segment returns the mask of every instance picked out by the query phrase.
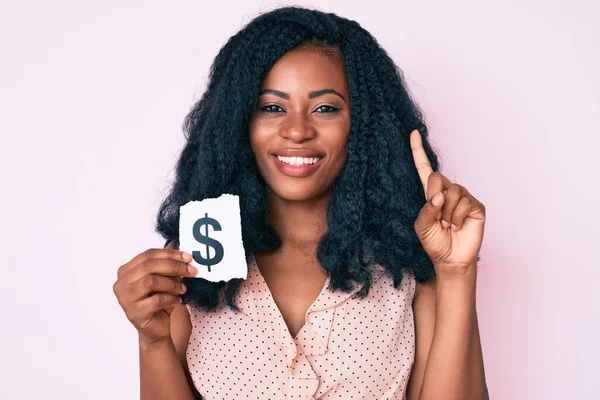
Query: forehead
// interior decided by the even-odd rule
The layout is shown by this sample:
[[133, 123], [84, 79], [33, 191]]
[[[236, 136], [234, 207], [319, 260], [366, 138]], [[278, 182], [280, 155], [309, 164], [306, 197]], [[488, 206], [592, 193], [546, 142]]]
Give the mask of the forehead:
[[341, 55], [328, 55], [323, 53], [323, 51], [313, 46], [307, 46], [288, 51], [274, 65], [264, 78], [260, 89], [269, 88], [276, 89], [291, 93], [292, 92], [305, 92], [326, 87], [332, 87], [339, 91], [347, 91], [347, 80]]

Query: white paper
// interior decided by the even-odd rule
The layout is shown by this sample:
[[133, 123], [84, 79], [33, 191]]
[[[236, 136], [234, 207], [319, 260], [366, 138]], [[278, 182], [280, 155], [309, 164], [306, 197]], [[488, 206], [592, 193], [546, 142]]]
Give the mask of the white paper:
[[191, 201], [180, 207], [180, 228], [179, 232], [180, 250], [192, 254], [194, 259], [189, 263], [199, 270], [195, 277], [206, 279], [213, 282], [228, 281], [233, 278], [247, 278], [247, 264], [242, 240], [239, 195], [224, 194], [217, 198], [212, 198], [199, 201]]

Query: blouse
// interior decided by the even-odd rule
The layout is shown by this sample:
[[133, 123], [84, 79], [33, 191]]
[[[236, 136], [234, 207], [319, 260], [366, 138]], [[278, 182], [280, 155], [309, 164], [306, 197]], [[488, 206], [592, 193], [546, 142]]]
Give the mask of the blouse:
[[198, 311], [187, 304], [192, 326], [186, 356], [191, 377], [196, 388], [204, 399], [405, 399], [406, 388], [414, 361], [415, 347], [414, 319], [412, 306], [416, 285], [414, 273], [406, 272], [398, 289], [392, 287], [392, 279], [379, 264], [369, 265], [372, 275], [372, 284], [368, 295], [362, 299], [350, 298], [360, 289], [360, 285], [349, 293], [328, 291], [329, 277], [318, 296], [305, 314], [305, 324], [293, 339], [252, 254], [248, 258], [248, 276], [241, 284], [235, 299], [240, 311], [236, 313], [222, 301], [215, 312]]

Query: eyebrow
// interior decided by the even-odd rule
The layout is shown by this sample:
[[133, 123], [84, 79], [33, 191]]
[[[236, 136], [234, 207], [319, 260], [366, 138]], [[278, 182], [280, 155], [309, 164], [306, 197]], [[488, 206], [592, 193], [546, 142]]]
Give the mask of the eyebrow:
[[[343, 95], [337, 91], [331, 88], [326, 88], [328, 89], [323, 89], [309, 92], [309, 97], [310, 99], [318, 97], [327, 94], [334, 94], [346, 101]], [[289, 100], [290, 98], [289, 94], [278, 90], [272, 89], [263, 89], [259, 94], [259, 96], [265, 94], [271, 94]]]

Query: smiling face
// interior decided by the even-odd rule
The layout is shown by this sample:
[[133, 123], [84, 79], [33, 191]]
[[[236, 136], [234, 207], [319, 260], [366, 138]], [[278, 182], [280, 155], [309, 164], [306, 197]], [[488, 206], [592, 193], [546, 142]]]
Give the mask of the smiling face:
[[311, 200], [328, 193], [333, 183], [343, 169], [346, 158], [346, 143], [350, 128], [350, 104], [348, 84], [340, 54], [333, 56], [327, 55], [314, 46], [304, 46], [285, 53], [274, 65], [262, 82], [249, 130], [250, 142], [258, 168], [270, 191], [285, 200], [296, 201]]

